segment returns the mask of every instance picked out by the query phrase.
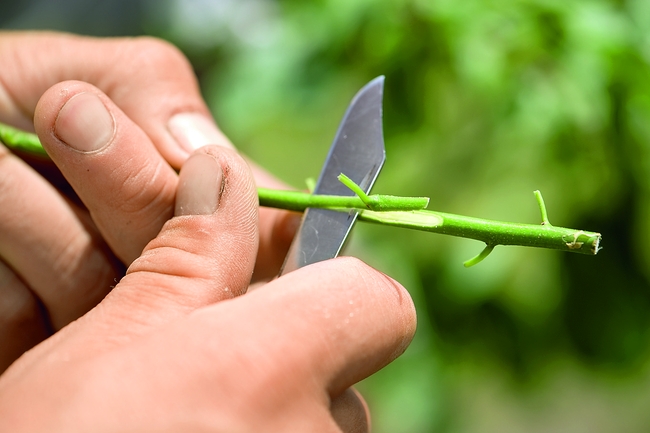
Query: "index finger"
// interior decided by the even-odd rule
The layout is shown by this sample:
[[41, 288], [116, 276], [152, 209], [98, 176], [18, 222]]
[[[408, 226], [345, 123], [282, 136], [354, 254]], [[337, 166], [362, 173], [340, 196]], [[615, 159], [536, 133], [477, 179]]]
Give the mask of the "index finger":
[[[270, 354], [269, 358], [284, 366], [292, 362], [294, 374], [307, 374], [302, 383], [319, 383], [333, 398], [354, 384], [379, 370], [403, 353], [413, 337], [416, 326], [416, 316], [413, 302], [406, 289], [393, 279], [354, 258], [343, 257], [314, 264], [287, 274], [227, 305], [215, 305], [221, 312], [212, 316], [223, 320], [233, 314], [234, 321], [241, 317], [256, 317], [255, 323], [267, 323], [263, 330], [239, 321], [237, 334], [241, 341], [253, 340], [266, 347], [258, 347], [257, 350]], [[234, 304], [240, 304], [242, 311]]]
[[103, 91], [136, 123], [145, 131], [163, 156], [173, 167], [178, 168], [195, 148], [207, 144], [231, 145], [214, 124], [209, 111], [201, 96], [191, 65], [179, 50], [169, 43], [153, 38], [95, 38], [48, 32], [18, 32], [14, 33], [0, 33], [0, 58], [9, 58], [12, 62], [4, 62], [0, 75], [5, 95], [0, 106], [0, 119], [24, 127], [29, 125], [39, 99], [48, 88], [62, 81], [77, 80], [91, 83]]

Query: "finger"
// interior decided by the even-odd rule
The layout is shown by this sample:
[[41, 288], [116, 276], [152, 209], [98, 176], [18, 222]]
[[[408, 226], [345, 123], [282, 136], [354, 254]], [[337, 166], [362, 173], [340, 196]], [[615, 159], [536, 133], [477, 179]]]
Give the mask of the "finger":
[[[270, 208], [260, 207], [259, 211], [260, 241], [258, 259], [253, 277], [253, 282], [266, 281], [278, 275], [282, 264], [301, 221], [302, 214]], [[290, 187], [269, 174], [252, 161], [247, 161], [252, 170], [258, 186], [268, 188], [287, 190]]]
[[[232, 356], [255, 356], [251, 362], [258, 366], [251, 373], [251, 381], [263, 380], [254, 374], [264, 374], [270, 369], [281, 367], [302, 378], [298, 381], [319, 390], [327, 389], [330, 397], [339, 395], [353, 384], [377, 371], [401, 354], [410, 342], [415, 331], [416, 319], [415, 310], [408, 292], [394, 280], [353, 258], [345, 257], [314, 264], [287, 274], [242, 297], [227, 303], [222, 303], [202, 309], [200, 315], [195, 315], [194, 329], [205, 329], [205, 338], [216, 341], [220, 339], [242, 341], [242, 354]], [[223, 323], [237, 323], [237, 328], [223, 327]], [[254, 351], [249, 345], [252, 341], [256, 342]], [[243, 352], [251, 349], [252, 355]], [[241, 320], [248, 317], [255, 321]], [[258, 323], [266, 323], [261, 329]]]
[[0, 147], [0, 256], [43, 304], [53, 328], [58, 329], [85, 313], [105, 296], [118, 272], [111, 259], [93, 233], [54, 188], [35, 173], [22, 161], [11, 154], [4, 147]]
[[300, 347], [306, 362], [311, 362], [321, 376], [332, 396], [336, 396], [355, 383], [379, 370], [402, 353], [410, 342], [415, 331], [416, 319], [415, 310], [409, 294], [398, 282], [355, 259], [346, 257], [318, 263], [287, 274], [271, 282], [261, 290], [251, 292], [251, 297], [256, 295], [263, 299], [256, 307], [278, 312], [294, 323], [286, 337], [296, 347]]
[[190, 64], [178, 49], [164, 41], [148, 37], [134, 38], [91, 38], [67, 34], [43, 32], [3, 33], [0, 42], [0, 57], [11, 59], [0, 72], [1, 81], [4, 85], [5, 101], [0, 107], [0, 118], [22, 124], [30, 120], [40, 97], [49, 87], [61, 81], [78, 80], [92, 83], [102, 90], [136, 123], [143, 129], [163, 155], [177, 169], [196, 147], [208, 144], [230, 145], [228, 141], [216, 127], [208, 109], [201, 97], [197, 81]]
[[140, 326], [145, 329], [205, 305], [243, 294], [250, 283], [258, 244], [257, 221], [257, 197], [252, 176], [246, 163], [233, 151], [212, 145], [199, 150], [185, 163], [180, 173], [175, 217], [166, 223], [159, 235], [147, 245], [141, 256], [131, 264], [125, 276], [98, 309], [97, 317], [111, 322], [111, 328], [132, 331]]
[[330, 407], [332, 416], [342, 431], [346, 433], [364, 433], [370, 431], [370, 417], [368, 408], [362, 396], [354, 388], [349, 388], [340, 395], [332, 400]]
[[[344, 429], [364, 431], [368, 424], [362, 400], [349, 394], [349, 386], [370, 375], [402, 353], [415, 332], [415, 312], [409, 295], [399, 284], [355, 259], [342, 258], [316, 264], [290, 273], [245, 296], [201, 308], [182, 320], [176, 320], [161, 328], [161, 332], [148, 334], [135, 345], [146, 358], [147, 372], [137, 372], [138, 377], [151, 376], [148, 380], [175, 389], [177, 385], [187, 397], [186, 404], [207, 414], [227, 408], [234, 416], [246, 414], [251, 423], [261, 420], [282, 424], [285, 428], [271, 431], [338, 431]], [[171, 346], [165, 359], [151, 355]], [[184, 366], [178, 374], [168, 374], [170, 366]], [[118, 326], [105, 327], [108, 332], [123, 332]], [[231, 375], [242, 369], [246, 369], [246, 375]], [[295, 422], [290, 429], [283, 421]], [[253, 414], [246, 408], [259, 408]], [[199, 372], [196, 376], [185, 372]], [[113, 291], [109, 299], [119, 292]], [[246, 398], [241, 400], [242, 390]]]
[[10, 268], [0, 261], [0, 349], [0, 374], [4, 371], [8, 366], [27, 350], [46, 338], [49, 334], [49, 327], [43, 315], [37, 299], [33, 294], [15, 274]]
[[302, 214], [260, 207], [259, 211], [260, 219], [260, 243], [258, 257], [252, 282], [267, 281], [278, 275], [294, 236], [301, 221]]
[[290, 273], [269, 283], [260, 293], [259, 297], [270, 296], [271, 291], [283, 293], [282, 306], [277, 309], [287, 316], [297, 315], [295, 320], [304, 322], [289, 338], [306, 340], [296, 345], [302, 348], [304, 356], [319, 368], [332, 395], [337, 395], [354, 384], [379, 370], [402, 353], [410, 342], [415, 331], [416, 319], [415, 310], [410, 295], [398, 282], [351, 257], [344, 257], [315, 264]]
[[55, 85], [44, 94], [36, 109], [35, 126], [43, 145], [86, 206], [107, 243], [119, 258], [128, 265], [141, 253], [145, 245], [156, 236], [162, 226], [173, 214], [173, 205], [178, 177], [162, 158], [144, 132], [135, 124], [98, 89], [88, 83], [69, 81]]
[[[0, 120], [28, 129], [38, 100], [49, 87], [66, 80], [82, 80], [96, 85], [135, 123], [140, 126], [162, 155], [173, 167], [178, 168], [194, 149], [210, 144], [232, 147], [230, 143], [217, 127], [201, 96], [191, 65], [178, 49], [163, 41], [151, 38], [122, 38], [100, 39], [44, 32], [3, 33], [0, 39], [0, 57], [13, 59], [0, 69]], [[260, 255], [257, 260], [256, 279], [265, 279], [276, 275], [298, 224], [299, 217], [282, 211], [263, 209], [260, 213]], [[253, 171], [259, 187], [282, 187], [281, 183], [253, 164]]]

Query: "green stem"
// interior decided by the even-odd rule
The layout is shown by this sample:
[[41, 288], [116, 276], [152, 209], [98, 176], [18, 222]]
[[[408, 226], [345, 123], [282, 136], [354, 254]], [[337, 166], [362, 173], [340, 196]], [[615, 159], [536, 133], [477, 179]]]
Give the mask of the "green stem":
[[503, 245], [512, 245], [548, 248], [580, 253], [594, 255], [600, 250], [601, 235], [598, 233], [554, 226], [505, 222], [483, 219], [425, 210], [404, 212], [382, 212], [362, 211], [359, 216], [360, 220], [392, 226], [419, 230], [479, 240], [490, 246]]
[[425, 197], [405, 197], [386, 195], [372, 195], [362, 198], [355, 196], [315, 195], [303, 192], [258, 188], [259, 201], [261, 206], [278, 208], [301, 212], [309, 207], [346, 210], [354, 208], [363, 210], [367, 209], [379, 212], [393, 211], [400, 212], [418, 210], [423, 210], [428, 205], [429, 199]]
[[[427, 210], [423, 210], [428, 204], [429, 199], [421, 197], [401, 197], [382, 195], [367, 195], [352, 181], [344, 174], [338, 178], [358, 196], [344, 196], [316, 195], [295, 191], [287, 191], [258, 188], [260, 206], [272, 207], [301, 212], [310, 207], [325, 208], [340, 211], [347, 211], [352, 208], [359, 209], [359, 220], [385, 225], [425, 231], [479, 240], [486, 244], [486, 248], [476, 257], [465, 262], [465, 266], [471, 266], [479, 262], [489, 255], [496, 245], [512, 245], [538, 247], [595, 255], [600, 250], [601, 234], [593, 232], [552, 226], [549, 221], [543, 199], [539, 191], [534, 191], [542, 217], [542, 225], [503, 222], [469, 217]], [[10, 147], [41, 156], [47, 156], [35, 135], [16, 130], [0, 123], [0, 140]]]
[[[598, 233], [559, 227], [548, 224], [529, 224], [505, 222], [476, 218], [422, 209], [418, 210], [376, 211], [365, 209], [365, 205], [358, 198], [355, 206], [354, 197], [347, 197], [316, 195], [294, 191], [283, 191], [258, 188], [260, 206], [273, 207], [296, 211], [303, 211], [308, 207], [315, 207], [346, 211], [351, 208], [360, 209], [359, 220], [385, 225], [431, 232], [479, 240], [493, 247], [497, 245], [515, 245], [548, 248], [593, 255], [597, 253], [600, 248], [601, 235]], [[338, 205], [345, 199], [350, 201], [350, 205]], [[376, 195], [376, 197], [393, 197]]]
[[48, 157], [39, 140], [35, 134], [28, 133], [9, 126], [4, 124], [0, 123], [0, 142], [6, 144], [8, 147], [42, 157]]

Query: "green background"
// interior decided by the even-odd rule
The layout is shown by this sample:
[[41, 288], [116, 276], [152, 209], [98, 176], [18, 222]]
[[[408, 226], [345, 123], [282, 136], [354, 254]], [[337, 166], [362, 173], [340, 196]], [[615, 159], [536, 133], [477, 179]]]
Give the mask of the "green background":
[[374, 76], [385, 74], [384, 125], [387, 161], [374, 192], [431, 197], [431, 209], [485, 218], [535, 223], [541, 220], [532, 190], [542, 190], [552, 224], [602, 232], [604, 250], [595, 257], [526, 248], [501, 247], [477, 267], [465, 269], [461, 263], [481, 251], [481, 243], [425, 233], [358, 224], [348, 251], [404, 283], [416, 302], [420, 325], [413, 344], [398, 361], [359, 385], [373, 410], [374, 432], [642, 432], [650, 429], [650, 188], [650, 3], [646, 0], [492, 0], [253, 0], [103, 2], [0, 2], [9, 11], [0, 20], [3, 28], [51, 28], [98, 35], [151, 34], [178, 44], [195, 66], [204, 94], [220, 126], [242, 151], [295, 188], [304, 188], [304, 178], [317, 176], [344, 110], [355, 92]]

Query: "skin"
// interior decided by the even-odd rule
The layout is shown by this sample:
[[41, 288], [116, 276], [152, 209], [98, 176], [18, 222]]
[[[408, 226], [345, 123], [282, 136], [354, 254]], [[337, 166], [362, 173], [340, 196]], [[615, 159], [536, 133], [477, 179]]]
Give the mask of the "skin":
[[[178, 169], [193, 150], [180, 146], [168, 128], [169, 120], [177, 113], [199, 115], [212, 124], [211, 143], [232, 147], [213, 122], [201, 97], [190, 65], [177, 49], [162, 41], [151, 39], [94, 39], [62, 34], [36, 33], [0, 33], [0, 59], [6, 59], [0, 69], [0, 121], [29, 130], [43, 126], [41, 140], [53, 140], [52, 127], [33, 115], [40, 100], [42, 114], [55, 111], [62, 102], [60, 92], [97, 92], [105, 101], [108, 109], [120, 128], [114, 136], [116, 155], [96, 159], [97, 166], [114, 173], [102, 179], [101, 193], [85, 197], [83, 204], [69, 186], [76, 179], [62, 179], [58, 171], [38, 161], [31, 167], [0, 145], [0, 316], [0, 346], [8, 349], [0, 351], [0, 372], [23, 352], [86, 312], [100, 301], [173, 213], [177, 176], [170, 166]], [[265, 280], [276, 274], [298, 221], [293, 214], [262, 208], [258, 224], [259, 244], [254, 280]], [[256, 181], [260, 186], [283, 187], [280, 183], [262, 170], [253, 166]], [[67, 176], [85, 176], [79, 187], [98, 188], [97, 184], [89, 185], [98, 177], [74, 173]], [[198, 139], [195, 148], [207, 143]]]
[[[150, 39], [99, 40], [52, 34], [0, 34], [0, 56], [9, 67], [0, 70], [0, 120], [19, 126], [32, 126], [66, 181], [53, 183], [8, 151], [0, 150], [0, 342], [5, 366], [26, 349], [33, 346], [0, 376], [0, 431], [28, 432], [123, 431], [263, 431], [368, 432], [370, 419], [363, 399], [350, 387], [396, 358], [405, 350], [415, 330], [415, 313], [410, 296], [400, 284], [353, 258], [341, 258], [309, 266], [267, 283], [263, 280], [276, 272], [291, 235], [292, 218], [276, 210], [258, 210], [255, 186], [278, 187], [276, 180], [245, 162], [226, 142], [204, 146], [192, 153], [169, 134], [168, 119], [179, 111], [208, 115], [186, 60], [170, 45]], [[110, 132], [95, 130], [97, 122], [83, 123], [90, 106], [98, 101], [109, 115]], [[102, 143], [94, 150], [71, 148], [97, 139]], [[256, 290], [248, 291], [251, 281], [257, 281]], [[178, 176], [171, 167], [183, 166]]]

